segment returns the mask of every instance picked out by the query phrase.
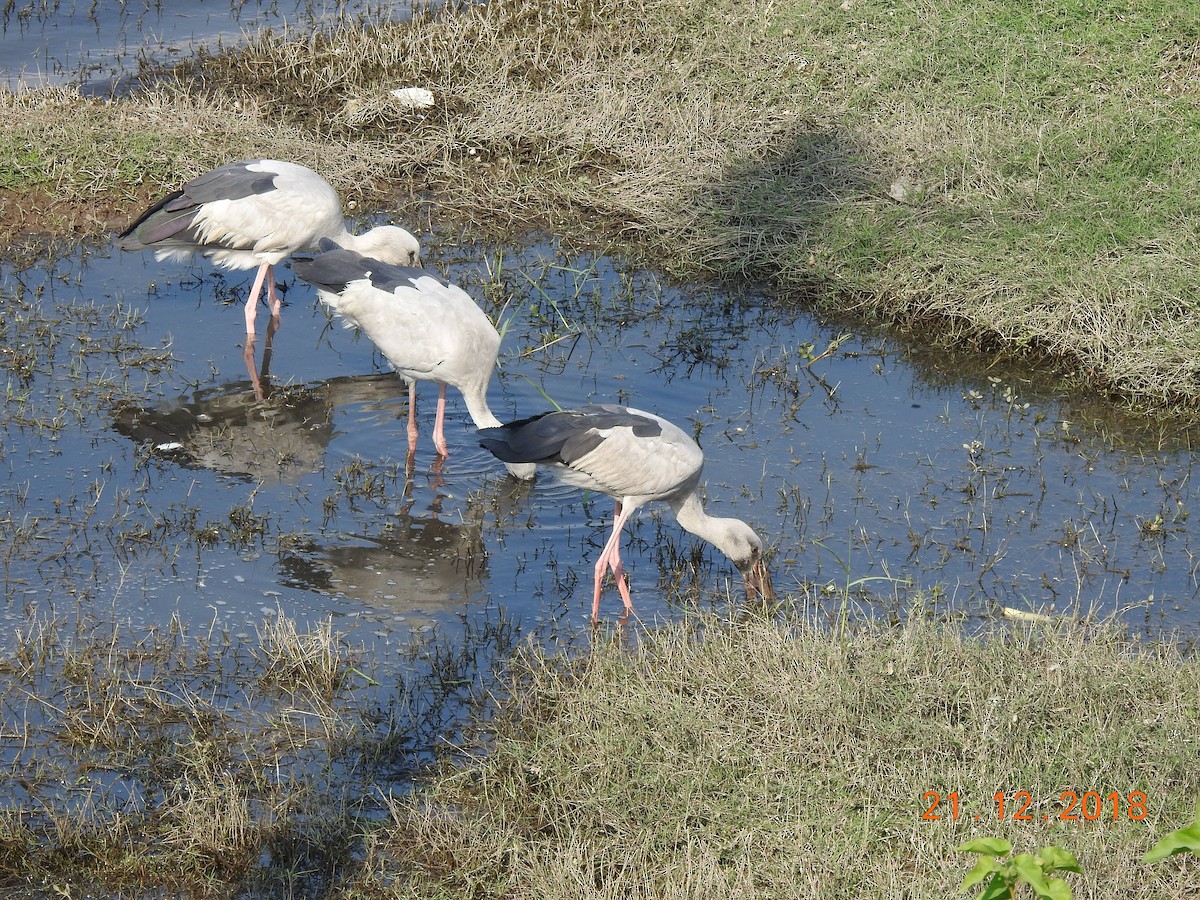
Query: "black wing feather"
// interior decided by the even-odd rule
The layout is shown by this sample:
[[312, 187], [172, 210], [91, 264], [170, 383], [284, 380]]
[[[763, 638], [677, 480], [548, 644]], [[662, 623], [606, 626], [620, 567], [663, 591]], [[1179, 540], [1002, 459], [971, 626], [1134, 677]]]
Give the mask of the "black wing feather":
[[620, 406], [609, 404], [592, 404], [573, 410], [550, 411], [501, 426], [479, 430], [480, 445], [502, 461], [514, 463], [560, 463], [568, 465], [591, 452], [604, 442], [608, 430], [620, 427], [630, 428], [638, 437], [650, 437], [661, 433], [661, 424]]
[[349, 283], [367, 278], [375, 288], [392, 294], [398, 286], [416, 287], [417, 277], [437, 277], [422, 269], [387, 264], [350, 250], [343, 249], [330, 238], [322, 238], [319, 244], [320, 253], [311, 259], [294, 261], [291, 268], [299, 278], [323, 290], [333, 293], [342, 293]]
[[274, 191], [276, 173], [251, 171], [249, 167], [260, 160], [249, 160], [224, 165], [201, 175], [186, 184], [182, 189], [171, 192], [147, 210], [117, 238], [118, 247], [132, 251], [150, 249], [159, 244], [172, 240], [200, 245], [200, 236], [191, 229], [196, 215], [205, 204], [219, 200], [237, 200]]

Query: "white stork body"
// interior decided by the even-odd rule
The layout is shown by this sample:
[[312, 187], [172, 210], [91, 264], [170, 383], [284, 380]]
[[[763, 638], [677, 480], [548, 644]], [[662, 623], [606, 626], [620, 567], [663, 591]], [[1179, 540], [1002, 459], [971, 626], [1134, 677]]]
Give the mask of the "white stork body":
[[153, 250], [157, 259], [183, 260], [199, 252], [220, 267], [243, 270], [259, 269], [245, 308], [246, 334], [254, 338], [257, 303], [265, 283], [272, 318], [278, 321], [280, 306], [272, 267], [295, 252], [315, 249], [322, 237], [390, 263], [419, 266], [419, 244], [409, 232], [396, 226], [381, 226], [357, 236], [347, 230], [339, 196], [326, 180], [309, 168], [284, 161], [259, 159], [228, 163], [195, 178], [144, 212], [117, 240], [123, 250]]
[[682, 528], [713, 544], [733, 561], [744, 579], [748, 599], [775, 597], [774, 588], [762, 554], [763, 543], [747, 524], [738, 519], [710, 517], [704, 510], [698, 487], [703, 464], [703, 451], [680, 427], [652, 413], [615, 405], [597, 404], [571, 410], [554, 411], [479, 432], [481, 445], [507, 464], [530, 462], [549, 466], [560, 479], [570, 485], [607, 494], [617, 502], [612, 533], [594, 567], [593, 621], [597, 619], [604, 574], [612, 570], [628, 615], [633, 607], [619, 554], [620, 535], [636, 508], [655, 500], [667, 501]]
[[[494, 371], [501, 337], [488, 317], [467, 293], [426, 270], [389, 264], [337, 246], [327, 240], [321, 242], [322, 252], [311, 260], [296, 262], [293, 267], [298, 277], [316, 286], [320, 300], [345, 320], [347, 326], [361, 329], [409, 386], [408, 450], [414, 452], [417, 436], [415, 413], [416, 382], [429, 380], [440, 385], [433, 440], [440, 455], [447, 456], [444, 428], [446, 386], [452, 386], [462, 394], [472, 421], [479, 429], [502, 425], [490, 409], [486, 394]], [[514, 476], [525, 479], [533, 478], [536, 466], [513, 464], [507, 467]]]

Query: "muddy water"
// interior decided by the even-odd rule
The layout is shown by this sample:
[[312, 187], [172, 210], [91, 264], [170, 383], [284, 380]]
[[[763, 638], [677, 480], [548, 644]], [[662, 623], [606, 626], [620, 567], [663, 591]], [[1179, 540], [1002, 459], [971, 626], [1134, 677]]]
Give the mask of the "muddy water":
[[[587, 625], [592, 562], [607, 536], [613, 504], [545, 480], [519, 486], [477, 445], [460, 398], [451, 395], [448, 461], [436, 460], [429, 438], [436, 394], [427, 386], [418, 393], [421, 444], [411, 468], [406, 461], [407, 393], [366, 339], [329, 322], [309, 288], [281, 269], [287, 302], [281, 329], [253, 357], [265, 377], [264, 400], [254, 397], [243, 356], [241, 298], [249, 277], [100, 248], [21, 272], [3, 271], [6, 402], [0, 505], [5, 620], [96, 611], [143, 628], [179, 619], [198, 629], [213, 621], [248, 636], [279, 610], [308, 624], [327, 617], [381, 653], [431, 628], [453, 632], [474, 617], [503, 615], [528, 630], [574, 633]], [[826, 357], [811, 361], [842, 334], [809, 316], [780, 313], [762, 298], [667, 284], [655, 274], [537, 240], [503, 247], [459, 244], [426, 234], [427, 261], [470, 290], [507, 329], [491, 401], [501, 419], [592, 401], [622, 401], [666, 415], [695, 433], [705, 450], [709, 508], [750, 521], [773, 548], [776, 586], [790, 601], [835, 617], [846, 602], [875, 615], [905, 615], [915, 606], [972, 617], [998, 616], [1005, 607], [1061, 615], [1114, 616], [1138, 633], [1195, 632], [1199, 620], [1196, 542], [1189, 525], [1196, 457], [1182, 437], [1119, 426], [1018, 373], [965, 374], [963, 363], [868, 335], [849, 336]], [[683, 608], [735, 609], [742, 600], [736, 574], [722, 556], [678, 529], [665, 506], [639, 514], [624, 549], [639, 618], [648, 622], [679, 616]], [[601, 612], [614, 621], [622, 607], [610, 591]]]

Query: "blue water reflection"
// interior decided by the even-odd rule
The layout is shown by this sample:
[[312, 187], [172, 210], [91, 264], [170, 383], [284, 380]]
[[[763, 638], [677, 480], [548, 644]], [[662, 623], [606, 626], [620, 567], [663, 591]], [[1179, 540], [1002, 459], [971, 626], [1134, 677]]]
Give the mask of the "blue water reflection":
[[3, 39], [0, 43], [0, 71], [9, 90], [58, 84], [80, 84], [87, 92], [105, 94], [130, 76], [136, 75], [144, 62], [159, 65], [185, 60], [199, 47], [231, 46], [261, 30], [300, 27], [344, 17], [350, 19], [379, 19], [385, 4], [368, 0], [170, 0], [54, 0], [50, 2], [6, 4], [2, 15]]
[[[45, 271], [5, 272], [3, 290], [9, 318], [52, 313], [61, 320], [47, 364], [22, 386], [27, 420], [57, 420], [57, 426], [9, 428], [3, 449], [9, 484], [0, 494], [0, 508], [11, 523], [38, 522], [37, 539], [11, 538], [5, 554], [12, 617], [91, 604], [136, 624], [220, 619], [247, 634], [276, 609], [307, 622], [332, 614], [379, 649], [423, 630], [451, 626], [480, 609], [498, 609], [530, 627], [585, 626], [592, 565], [611, 527], [612, 502], [541, 479], [519, 486], [477, 445], [461, 399], [451, 394], [445, 464], [435, 459], [430, 438], [435, 393], [428, 384], [418, 392], [421, 443], [413, 467], [406, 464], [406, 392], [367, 340], [328, 321], [309, 288], [285, 272], [287, 306], [269, 352], [267, 400], [256, 402], [243, 365], [239, 306], [248, 276], [101, 249], [77, 253]], [[1016, 374], [967, 376], [878, 336], [849, 336], [829, 355], [809, 364], [841, 331], [804, 315], [780, 313], [757, 296], [734, 297], [710, 287], [672, 286], [654, 274], [542, 240], [511, 246], [454, 245], [427, 234], [428, 258], [499, 316], [506, 337], [490, 402], [502, 419], [593, 401], [621, 401], [661, 413], [695, 433], [705, 450], [709, 508], [750, 521], [773, 549], [776, 586], [799, 603], [836, 615], [849, 586], [853, 604], [879, 615], [902, 615], [915, 603], [975, 615], [996, 615], [1004, 607], [1062, 614], [1116, 614], [1136, 630], [1197, 629], [1196, 547], [1186, 520], [1195, 499], [1191, 450], [1164, 450], [1082, 419], [1081, 411]], [[623, 550], [639, 615], [645, 622], [675, 617], [682, 606], [727, 609], [740, 603], [740, 581], [725, 558], [678, 528], [666, 507], [641, 511]], [[119, 404], [75, 410], [67, 400], [81, 377], [121, 394]], [[156, 347], [171, 360], [147, 370], [119, 355]], [[110, 334], [93, 320], [114, 307], [139, 313]], [[601, 615], [616, 618], [621, 603], [613, 590]], [[105, 351], [78, 359], [79, 341]]]

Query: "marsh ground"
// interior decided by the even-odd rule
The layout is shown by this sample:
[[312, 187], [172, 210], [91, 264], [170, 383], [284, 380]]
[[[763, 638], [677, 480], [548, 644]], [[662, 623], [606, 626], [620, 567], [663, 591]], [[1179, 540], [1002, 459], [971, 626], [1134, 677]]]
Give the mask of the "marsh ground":
[[[1198, 878], [1187, 858], [1146, 871], [1136, 862], [1156, 837], [1187, 821], [1197, 789], [1195, 663], [1167, 646], [1143, 649], [1109, 633], [989, 629], [980, 642], [914, 620], [901, 630], [829, 627], [828, 607], [856, 609], [862, 557], [846, 555], [821, 603], [823, 622], [687, 625], [548, 661], [519, 652], [503, 620], [454, 645], [414, 643], [411, 679], [380, 694], [371, 660], [335, 630], [267, 617], [256, 640], [177, 627], [132, 631], [92, 618], [32, 622], [6, 659], [7, 752], [20, 754], [27, 801], [4, 816], [0, 853], [13, 892], [98, 885], [226, 896], [827, 896], [947, 896], [966, 870], [951, 848], [978, 828], [1009, 836], [1021, 850], [1056, 841], [1081, 855], [1080, 896], [1186, 897]], [[1110, 392], [1117, 403], [1188, 415], [1197, 391], [1192, 263], [1196, 69], [1180, 8], [1147, 0], [1116, 15], [1096, 4], [1032, 15], [1014, 3], [879, 6], [874, 4], [492, 3], [381, 30], [356, 27], [264, 36], [235, 54], [202, 58], [151, 93], [109, 102], [58, 90], [2, 98], [0, 206], [12, 266], [43, 265], [60, 239], [110, 232], [151, 195], [232, 156], [279, 155], [321, 167], [357, 209], [385, 210], [422, 231], [450, 224], [487, 236], [538, 227], [654, 262], [658, 271], [757, 286], [776, 302], [832, 311], [1008, 361], [1053, 363], [1066, 385]], [[143, 342], [137, 310], [98, 329], [83, 304], [68, 304], [91, 348], [63, 345], [26, 310], [5, 324], [10, 410], [22, 410], [21, 369], [37, 374], [36, 340], [53, 348], [50, 381], [108, 358], [123, 375], [90, 381], [89, 391], [139, 394], [137, 379], [170, 362], [160, 341]], [[1143, 511], [1096, 501], [1062, 536], [1064, 572], [1106, 571], [1110, 534], [1129, 526], [1147, 540], [1135, 570], [1155, 570], [1154, 543], [1186, 544], [1191, 477], [1160, 479]], [[1020, 821], [927, 825], [919, 798], [950, 783], [973, 803], [1027, 789], [1047, 815], [1065, 790], [1148, 794], [1147, 819], [1044, 827]], [[438, 696], [469, 705], [479, 685], [485, 725], [452, 738], [464, 755], [411, 801], [370, 788], [417, 744], [445, 742]], [[1024, 517], [990, 519], [1008, 464], [973, 433], [954, 444], [966, 502], [957, 520], [969, 550], [1024, 527]], [[30, 493], [12, 483], [10, 546], [39, 546], [41, 525], [66, 538], [33, 569], [85, 577], [96, 520], [21, 515]], [[236, 501], [195, 532], [236, 549], [264, 541], [271, 519]], [[1072, 417], [1062, 416], [1045, 438], [1080, 474], [1094, 463]], [[395, 106], [387, 91], [414, 82], [434, 88], [440, 104], [424, 116]], [[63, 417], [21, 424], [53, 448], [83, 398], [61, 393]], [[772, 367], [781, 398], [802, 381], [798, 357], [781, 353]], [[1129, 446], [1191, 454], [1151, 424]], [[80, 466], [75, 497], [84, 513], [108, 495], [87, 490], [94, 473]], [[120, 538], [153, 543], [158, 509], [138, 531]], [[980, 374], [980, 398], [1016, 382]], [[938, 597], [914, 592], [899, 598], [905, 614]], [[845, 472], [869, 472], [874, 460], [849, 455]], [[370, 468], [346, 472], [350, 488], [371, 482]], [[487, 704], [493, 669], [513, 668]], [[23, 321], [36, 341], [12, 340]]]

